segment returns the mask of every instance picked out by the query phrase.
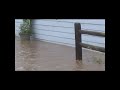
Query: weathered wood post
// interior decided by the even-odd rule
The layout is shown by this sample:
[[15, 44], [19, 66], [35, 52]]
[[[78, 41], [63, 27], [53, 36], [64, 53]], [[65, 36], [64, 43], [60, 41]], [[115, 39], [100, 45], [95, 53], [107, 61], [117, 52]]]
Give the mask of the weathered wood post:
[[81, 24], [80, 23], [76, 23], [74, 24], [75, 30], [75, 41], [76, 55], [76, 60], [82, 60], [82, 46], [79, 44], [82, 42], [81, 33], [80, 34], [81, 28]]

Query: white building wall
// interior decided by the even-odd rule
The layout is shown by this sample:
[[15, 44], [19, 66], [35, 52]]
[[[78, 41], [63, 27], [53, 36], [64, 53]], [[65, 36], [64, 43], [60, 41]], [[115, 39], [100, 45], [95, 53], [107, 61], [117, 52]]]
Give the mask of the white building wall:
[[[34, 34], [33, 34], [35, 38], [41, 39], [41, 40], [54, 43], [59, 44], [70, 46], [76, 47], [75, 46], [75, 36], [74, 27], [74, 23], [77, 22], [81, 23], [82, 30], [83, 29], [94, 30], [100, 32], [98, 31], [103, 32], [105, 32], [105, 21], [104, 19], [100, 20], [102, 19], [56, 19], [58, 20], [54, 19], [34, 19], [33, 22], [33, 28]], [[105, 47], [105, 38], [101, 37], [92, 36], [88, 35], [82, 35], [82, 42], [83, 42], [94, 45]], [[20, 23], [16, 24], [16, 26], [20, 26], [18, 25], [23, 21], [20, 20], [15, 21], [17, 22], [19, 21]], [[18, 32], [20, 31], [16, 31], [17, 36], [18, 34]], [[16, 30], [19, 30], [17, 27]], [[94, 42], [98, 42], [99, 43], [94, 43]], [[96, 25], [99, 24], [101, 25]], [[102, 43], [104, 44], [99, 44]]]
[[19, 29], [20, 25], [21, 23], [22, 25], [23, 21], [22, 19], [15, 19], [15, 35], [18, 36], [19, 36], [20, 28]]

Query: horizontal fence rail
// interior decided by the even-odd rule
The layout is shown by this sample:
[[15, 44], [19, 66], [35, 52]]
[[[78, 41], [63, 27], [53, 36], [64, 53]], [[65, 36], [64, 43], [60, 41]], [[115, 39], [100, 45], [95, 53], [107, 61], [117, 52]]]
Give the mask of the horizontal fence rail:
[[96, 50], [96, 51], [105, 52], [105, 48], [104, 47], [100, 47], [88, 44], [84, 43], [82, 43], [82, 34], [86, 34], [96, 36], [105, 37], [105, 33], [92, 31], [86, 31], [81, 29], [81, 24], [80, 23], [76, 23], [74, 24], [75, 30], [75, 38], [76, 52], [76, 60], [82, 60], [82, 47], [89, 49]]
[[82, 47], [94, 50], [102, 52], [105, 52], [105, 48], [96, 46], [83, 43], [79, 43]]
[[97, 36], [105, 37], [105, 33], [100, 32], [90, 31], [80, 30], [78, 31], [82, 34], [85, 34]]
[[105, 37], [105, 33], [100, 32], [90, 31], [80, 30], [78, 31], [82, 34], [85, 34], [97, 36]]

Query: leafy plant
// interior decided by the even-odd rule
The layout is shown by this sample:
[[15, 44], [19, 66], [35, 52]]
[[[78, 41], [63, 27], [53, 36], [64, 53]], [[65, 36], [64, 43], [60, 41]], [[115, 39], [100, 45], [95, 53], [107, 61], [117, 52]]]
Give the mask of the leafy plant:
[[22, 34], [27, 34], [31, 35], [32, 34], [31, 25], [31, 20], [29, 19], [23, 19], [23, 22], [20, 26], [20, 34], [19, 32], [20, 36]]

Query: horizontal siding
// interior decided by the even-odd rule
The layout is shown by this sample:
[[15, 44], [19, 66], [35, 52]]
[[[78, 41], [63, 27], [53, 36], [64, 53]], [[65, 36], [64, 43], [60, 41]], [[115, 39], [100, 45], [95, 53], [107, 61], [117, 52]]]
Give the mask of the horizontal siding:
[[85, 22], [86, 20], [85, 21], [83, 20], [72, 20], [74, 21], [69, 20], [65, 21], [67, 20], [33, 20], [36, 22], [33, 22], [37, 25], [41, 24], [42, 25], [47, 25], [58, 26], [62, 26], [66, 28], [68, 27], [70, 30], [70, 28], [74, 28], [74, 23], [76, 22], [81, 23], [82, 27], [82, 29], [87, 29], [94, 30], [98, 31], [96, 30], [101, 31], [103, 31], [104, 33], [105, 29], [105, 21], [103, 20], [87, 20], [89, 22]]
[[[93, 20], [89, 19], [82, 19], [78, 20], [74, 19], [56, 19], [58, 20], [52, 19], [34, 19], [33, 22], [32, 27], [33, 25], [33, 30], [34, 34], [33, 35], [34, 37], [42, 40], [48, 42], [54, 42], [52, 43], [60, 44], [64, 45], [71, 46], [75, 47], [75, 40], [74, 23], [76, 22], [81, 23], [81, 25], [82, 29], [87, 30], [89, 30], [101, 32], [105, 32], [105, 20], [103, 19], [104, 20], [92, 19]], [[105, 38], [94, 36], [86, 35], [82, 35], [82, 42], [83, 42], [94, 45], [105, 47]], [[18, 28], [20, 24], [21, 22], [22, 24], [22, 20], [16, 20], [16, 26], [15, 24], [16, 29], [15, 29], [17, 36], [19, 31], [19, 29]], [[94, 43], [97, 42], [99, 43]], [[102, 43], [104, 44], [101, 44]]]
[[22, 19], [15, 19], [15, 35], [18, 36], [19, 36], [20, 28], [19, 27], [21, 26], [19, 25], [23, 23]]
[[33, 19], [35, 20], [48, 21], [60, 22], [73, 23], [79, 22], [83, 24], [100, 24], [104, 26], [105, 24], [105, 19]]
[[[67, 20], [63, 20], [57, 19], [59, 20], [41, 19], [36, 19], [36, 21], [35, 19], [33, 23], [34, 33], [35, 37], [39, 39], [43, 39], [43, 41], [47, 40], [47, 42], [50, 42], [57, 43], [61, 42], [61, 44], [68, 43], [64, 45], [66, 45], [75, 47], [75, 39], [74, 24], [76, 22], [82, 23], [81, 25], [82, 29], [96, 31], [101, 32], [105, 32], [105, 20], [87, 20], [89, 19], [85, 20], [69, 20], [65, 19]], [[82, 39], [84, 43], [86, 43], [99, 46], [105, 47], [105, 38], [93, 36], [87, 35], [82, 35]], [[97, 42], [99, 43], [94, 43]]]

